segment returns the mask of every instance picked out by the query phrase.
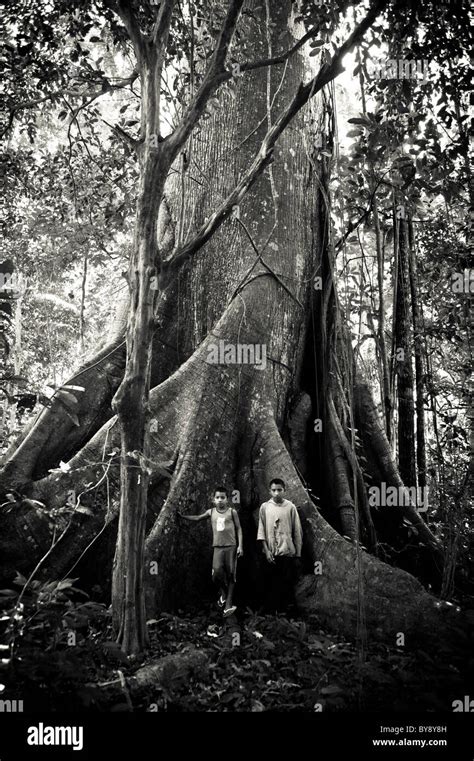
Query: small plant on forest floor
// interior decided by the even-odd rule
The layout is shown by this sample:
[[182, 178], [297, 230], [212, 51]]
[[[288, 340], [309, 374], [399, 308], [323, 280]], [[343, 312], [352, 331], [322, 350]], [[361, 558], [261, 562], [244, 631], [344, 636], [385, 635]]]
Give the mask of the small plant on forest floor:
[[102, 650], [96, 646], [106, 637], [110, 623], [108, 611], [104, 605], [89, 599], [88, 594], [74, 586], [76, 579], [67, 578], [50, 581], [28, 580], [18, 572], [12, 583], [19, 589], [0, 589], [0, 604], [2, 611], [0, 618], [2, 645], [0, 668], [1, 681], [13, 686], [15, 691], [29, 698], [24, 710], [32, 710], [37, 703], [42, 708], [54, 705], [60, 695], [64, 708], [87, 704], [87, 696], [81, 693], [84, 683], [90, 679], [92, 670], [101, 669]]

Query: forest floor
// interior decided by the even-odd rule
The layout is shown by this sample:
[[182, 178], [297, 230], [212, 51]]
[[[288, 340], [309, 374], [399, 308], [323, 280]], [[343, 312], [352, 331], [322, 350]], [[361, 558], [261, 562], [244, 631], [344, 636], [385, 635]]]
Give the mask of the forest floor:
[[[434, 653], [371, 641], [370, 631], [363, 642], [346, 641], [320, 628], [316, 619], [286, 618], [282, 616], [260, 615], [248, 610], [221, 630], [220, 636], [210, 636], [209, 627], [216, 615], [208, 612], [175, 615], [164, 613], [157, 619], [148, 622], [150, 646], [142, 657], [130, 659], [124, 655], [111, 637], [109, 614], [102, 605], [103, 615], [84, 621], [84, 627], [77, 626], [71, 643], [67, 629], [52, 641], [48, 619], [25, 628], [12, 660], [0, 670], [0, 680], [7, 684], [8, 697], [24, 698], [26, 710], [74, 711], [243, 712], [279, 711], [289, 712], [394, 711], [451, 712], [453, 700], [463, 700], [474, 677], [474, 658], [465, 652], [447, 650]], [[166, 685], [149, 687], [131, 699], [127, 689], [119, 689], [112, 701], [100, 684], [129, 677], [140, 668], [166, 656], [196, 651], [204, 653], [207, 659], [205, 667], [190, 679], [171, 678]], [[102, 608], [95, 603], [85, 603], [91, 607]]]

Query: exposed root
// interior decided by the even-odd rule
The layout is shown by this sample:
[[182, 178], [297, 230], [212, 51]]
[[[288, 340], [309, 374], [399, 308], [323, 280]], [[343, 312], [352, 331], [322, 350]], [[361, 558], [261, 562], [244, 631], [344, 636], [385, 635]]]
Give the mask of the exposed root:
[[296, 472], [271, 415], [267, 414], [260, 427], [260, 454], [255, 461], [254, 472], [263, 488], [276, 474], [286, 482], [288, 498], [298, 506], [304, 530], [304, 548], [307, 564], [311, 563], [315, 572], [304, 576], [297, 586], [297, 603], [304, 613], [318, 615], [322, 625], [351, 637], [355, 637], [359, 627], [361, 596], [365, 628], [372, 637], [387, 640], [395, 645], [398, 633], [404, 634], [407, 645], [420, 644], [433, 644], [463, 636], [461, 629], [467, 624], [454, 606], [447, 606], [428, 594], [417, 580], [405, 571], [389, 566], [343, 538], [327, 524], [309, 498]]

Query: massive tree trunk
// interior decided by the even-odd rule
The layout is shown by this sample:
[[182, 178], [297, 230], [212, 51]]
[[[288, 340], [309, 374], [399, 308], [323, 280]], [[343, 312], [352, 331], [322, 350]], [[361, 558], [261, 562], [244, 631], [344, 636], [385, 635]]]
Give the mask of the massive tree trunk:
[[[305, 575], [297, 591], [302, 610], [315, 611], [323, 624], [352, 636], [360, 625], [361, 593], [364, 589], [365, 621], [375, 634], [393, 640], [398, 632], [442, 635], [447, 624], [432, 599], [414, 578], [369, 556], [358, 544], [353, 525], [349, 524], [349, 542], [323, 519], [299, 476], [284, 441], [293, 402], [308, 385], [308, 353], [334, 344], [326, 340], [332, 318], [323, 294], [315, 307], [313, 282], [321, 264], [326, 276], [323, 201], [319, 166], [311, 149], [321, 125], [321, 109], [313, 102], [292, 121], [277, 144], [273, 161], [244, 199], [234, 219], [227, 221], [198, 255], [184, 262], [167, 284], [158, 304], [150, 399], [151, 428], [145, 570], [148, 615], [162, 609], [193, 605], [209, 591], [211, 547], [207, 528], [180, 523], [177, 512], [198, 513], [207, 507], [213, 486], [221, 482], [238, 491], [247, 550], [241, 576], [253, 577], [255, 553], [255, 509], [267, 496], [269, 479], [279, 475], [288, 483], [288, 495], [300, 508], [305, 534]], [[100, 551], [100, 579], [109, 579], [120, 499], [119, 458], [120, 434], [109, 403], [123, 375], [124, 355], [119, 338], [111, 350], [103, 350], [89, 374], [83, 403], [80, 431], [68, 430], [60, 408], [48, 410], [25, 438], [3, 471], [4, 487], [11, 481], [24, 496], [44, 502], [45, 512], [25, 498], [2, 517], [2, 574], [10, 577], [14, 568], [27, 572], [48, 552], [37, 574], [54, 578], [71, 573], [82, 557], [90, 558], [104, 534], [109, 538]], [[164, 201], [167, 233], [179, 225], [180, 210], [184, 208], [184, 232], [192, 233], [227, 195], [259, 148], [264, 133], [305, 77], [303, 54], [297, 53], [286, 64], [249, 72], [235, 80], [235, 92], [224, 88], [217, 109], [194, 138], [183, 203], [180, 182], [167, 182]], [[312, 412], [323, 420], [322, 443], [328, 472], [309, 462], [310, 476], [329, 494], [328, 486], [337, 477], [333, 505], [323, 505], [324, 509], [352, 508], [357, 497], [351, 490], [349, 466], [355, 470], [346, 423], [346, 446], [334, 427], [339, 409], [348, 404], [339, 385], [330, 386], [334, 405], [327, 411], [326, 384], [333, 384], [324, 351], [317, 358], [321, 395]], [[256, 12], [258, 17], [244, 16], [242, 37], [256, 59], [290, 46], [293, 40], [287, 25], [289, 3], [275, 2]], [[360, 402], [358, 425], [374, 466], [373, 478], [401, 483], [374, 409], [369, 421]], [[71, 453], [68, 472], [46, 473], [66, 452]], [[76, 510], [55, 516], [51, 511], [64, 507], [73, 491]], [[65, 435], [63, 450], [51, 420], [56, 414]], [[94, 377], [100, 377], [98, 401], [94, 403]], [[438, 544], [424, 523], [426, 543]], [[55, 524], [59, 541], [50, 549]], [[363, 488], [361, 472], [356, 473], [357, 489]], [[316, 562], [321, 563], [319, 576], [311, 573]]]

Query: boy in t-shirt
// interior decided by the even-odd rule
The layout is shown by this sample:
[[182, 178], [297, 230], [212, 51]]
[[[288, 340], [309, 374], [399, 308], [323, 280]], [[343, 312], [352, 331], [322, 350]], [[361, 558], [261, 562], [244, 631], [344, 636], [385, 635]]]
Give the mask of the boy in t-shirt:
[[224, 608], [223, 614], [226, 618], [234, 613], [236, 608], [232, 601], [235, 586], [237, 558], [243, 556], [243, 535], [237, 511], [228, 502], [228, 491], [223, 487], [217, 487], [214, 491], [214, 507], [207, 510], [201, 515], [185, 515], [180, 513], [182, 518], [192, 521], [200, 521], [210, 517], [213, 534], [213, 548], [212, 577], [219, 590], [219, 596], [218, 605]]
[[285, 610], [294, 606], [294, 586], [296, 579], [298, 560], [301, 556], [303, 534], [301, 524], [296, 507], [293, 503], [284, 498], [285, 484], [281, 478], [276, 478], [271, 481], [269, 486], [271, 498], [260, 506], [257, 540], [262, 542], [263, 552], [267, 561], [265, 569], [265, 607], [268, 611]]

